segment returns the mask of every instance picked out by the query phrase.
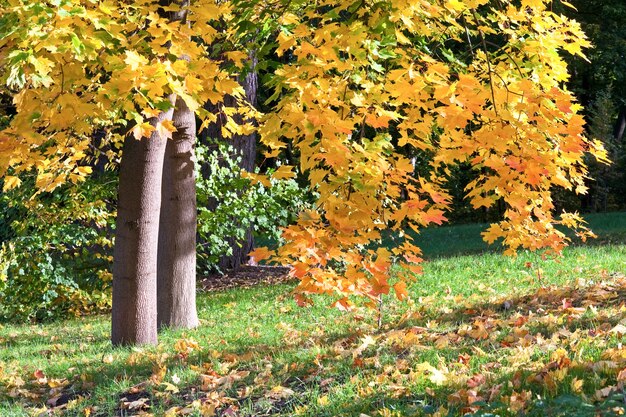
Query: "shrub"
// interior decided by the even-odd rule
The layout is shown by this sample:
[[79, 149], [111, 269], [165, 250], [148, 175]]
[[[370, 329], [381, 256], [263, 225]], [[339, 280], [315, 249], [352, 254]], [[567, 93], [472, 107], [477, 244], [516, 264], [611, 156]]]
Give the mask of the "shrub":
[[216, 150], [210, 151], [205, 147], [201, 146], [197, 148], [198, 159], [203, 161], [203, 169], [210, 173], [204, 176], [198, 175], [197, 183], [199, 250], [199, 269], [203, 272], [216, 269], [220, 256], [233, 254], [229, 239], [242, 242], [249, 228], [253, 229], [255, 236], [260, 237], [265, 241], [278, 241], [280, 237], [280, 228], [295, 220], [297, 213], [309, 203], [310, 196], [305, 189], [301, 188], [295, 180], [281, 180], [271, 179], [271, 187], [266, 187], [260, 183], [253, 184], [250, 180], [241, 176], [240, 159], [232, 147], [221, 143]]
[[0, 220], [0, 236], [2, 240], [0, 254], [0, 319], [25, 320], [46, 320], [68, 314], [75, 315], [106, 310], [110, 307], [110, 267], [112, 241], [109, 236], [114, 216], [107, 203], [113, 200], [116, 187], [111, 178], [101, 176], [77, 185], [66, 185], [50, 193], [35, 194], [33, 182], [24, 176], [22, 187], [0, 194], [0, 209], [5, 214]]

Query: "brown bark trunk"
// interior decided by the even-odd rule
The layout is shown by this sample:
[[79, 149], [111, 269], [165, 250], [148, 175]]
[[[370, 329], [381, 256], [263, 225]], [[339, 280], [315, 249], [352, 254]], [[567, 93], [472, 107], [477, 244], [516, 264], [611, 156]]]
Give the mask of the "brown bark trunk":
[[194, 144], [196, 132], [195, 116], [182, 99], [178, 98], [172, 121], [177, 130], [167, 144], [164, 161], [158, 254], [158, 272], [157, 276], [158, 296], [158, 327], [185, 328], [192, 328], [198, 325], [196, 306], [196, 193], [194, 165]]
[[[159, 230], [159, 214], [161, 202], [161, 189], [163, 162], [167, 139], [162, 137], [155, 131], [150, 137], [137, 140], [131, 135], [126, 137], [121, 162], [113, 269], [112, 341], [113, 345], [144, 344], [157, 344], [157, 313], [156, 309], [157, 287], [157, 254]], [[172, 117], [172, 109], [149, 121], [153, 125]]]

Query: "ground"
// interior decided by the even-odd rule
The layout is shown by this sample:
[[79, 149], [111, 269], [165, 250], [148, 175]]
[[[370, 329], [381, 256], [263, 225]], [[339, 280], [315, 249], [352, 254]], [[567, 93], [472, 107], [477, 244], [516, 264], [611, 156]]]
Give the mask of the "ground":
[[215, 273], [207, 276], [199, 280], [198, 287], [202, 290], [207, 292], [214, 291], [221, 291], [232, 288], [246, 288], [258, 285], [269, 285], [289, 282], [291, 279], [288, 275], [288, 268], [284, 267], [264, 266], [253, 266], [245, 265], [234, 271], [228, 271], [225, 273]]
[[[215, 280], [197, 297], [201, 326], [193, 331], [164, 331], [156, 348], [112, 348], [109, 342], [109, 316], [94, 316], [36, 325], [0, 324], [0, 417], [27, 416], [213, 416], [461, 416], [614, 416], [624, 412], [626, 372], [626, 277], [626, 213], [593, 218], [600, 236], [599, 244], [568, 248], [561, 259], [551, 260], [526, 252], [515, 258], [505, 258], [496, 252], [485, 252], [473, 232], [481, 229], [473, 225], [434, 229], [424, 234], [431, 250], [422, 276], [412, 278], [409, 301], [399, 302], [391, 297], [384, 297], [382, 327], [377, 326], [378, 312], [362, 308], [346, 313], [327, 308], [332, 300], [319, 297], [312, 308], [298, 308], [293, 300], [293, 282], [283, 282], [282, 270], [262, 269], [265, 277], [253, 280], [273, 283], [231, 288], [254, 270], [246, 268], [241, 275]], [[467, 255], [442, 256], [445, 248], [459, 250]], [[464, 250], [459, 246], [459, 239], [469, 242]]]

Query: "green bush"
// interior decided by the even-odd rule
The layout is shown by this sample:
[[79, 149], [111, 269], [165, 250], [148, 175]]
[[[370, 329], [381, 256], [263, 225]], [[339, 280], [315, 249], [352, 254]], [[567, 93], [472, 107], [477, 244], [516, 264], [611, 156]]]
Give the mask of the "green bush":
[[115, 182], [109, 177], [91, 178], [78, 185], [66, 185], [50, 193], [35, 194], [33, 181], [24, 176], [22, 186], [0, 194], [0, 209], [4, 214], [0, 221], [0, 319], [40, 321], [70, 314], [75, 315], [106, 310], [110, 307], [110, 268], [112, 240], [108, 236], [113, 224], [114, 216], [108, 205], [115, 197]]
[[244, 241], [247, 229], [252, 228], [256, 236], [260, 236], [265, 241], [278, 241], [280, 237], [280, 228], [294, 221], [299, 211], [309, 204], [311, 195], [299, 186], [295, 180], [279, 180], [271, 179], [271, 187], [266, 187], [259, 183], [253, 184], [249, 179], [241, 177], [240, 161], [232, 147], [221, 143], [217, 150], [211, 151], [201, 145], [197, 150], [198, 159], [202, 161], [203, 167], [209, 174], [197, 176], [198, 230], [200, 240], [198, 253], [199, 257], [198, 266], [201, 272], [216, 270], [218, 262], [221, 256], [232, 254], [229, 238], [239, 242]]

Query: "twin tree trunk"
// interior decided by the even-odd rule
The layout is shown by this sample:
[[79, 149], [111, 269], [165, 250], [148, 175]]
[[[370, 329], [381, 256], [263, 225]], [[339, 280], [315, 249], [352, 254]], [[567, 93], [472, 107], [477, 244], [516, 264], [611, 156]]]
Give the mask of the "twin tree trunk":
[[[196, 134], [195, 116], [182, 99], [172, 95], [168, 98], [174, 107], [149, 121], [154, 126], [165, 120], [171, 120], [176, 129], [171, 140], [162, 138], [156, 129], [150, 137], [137, 140], [131, 136], [126, 137], [121, 161], [113, 272], [112, 343], [116, 345], [141, 344], [156, 344], [158, 327], [190, 328], [198, 326], [196, 307], [196, 195], [194, 165], [194, 142]], [[187, 0], [181, 0], [182, 10], [177, 12], [160, 10], [171, 21], [185, 22]], [[160, 0], [161, 6], [169, 6], [173, 0]]]
[[137, 140], [129, 135], [125, 140], [121, 163], [113, 270], [112, 340], [113, 345], [140, 344], [157, 344], [157, 328], [167, 327], [180, 328], [192, 328], [198, 325], [196, 306], [196, 194], [193, 150], [196, 130], [195, 117], [181, 98], [177, 98], [174, 108], [151, 120], [152, 125], [167, 119], [171, 120], [177, 129], [170, 140], [162, 137], [155, 131], [150, 137]]
[[[196, 135], [195, 115], [180, 98], [170, 96], [173, 108], [150, 120], [153, 126], [165, 120], [171, 120], [176, 128], [171, 140], [164, 138], [155, 130], [150, 137], [137, 140], [131, 136], [126, 137], [121, 161], [113, 272], [112, 340], [113, 345], [142, 344], [157, 344], [157, 329], [165, 327], [192, 328], [198, 325], [196, 305], [196, 197], [194, 159], [194, 142]], [[256, 135], [234, 137], [234, 145], [242, 157], [241, 167], [249, 171], [254, 168], [256, 149]], [[222, 260], [222, 266], [237, 268], [252, 248], [252, 231], [248, 230], [245, 242], [232, 241], [233, 255]], [[257, 89], [256, 58], [252, 56], [251, 71], [242, 81], [249, 102], [255, 106]], [[170, 21], [185, 21], [185, 12], [167, 12]], [[167, 6], [174, 1], [162, 0], [160, 4]], [[183, 0], [181, 4], [185, 6], [189, 1]]]

